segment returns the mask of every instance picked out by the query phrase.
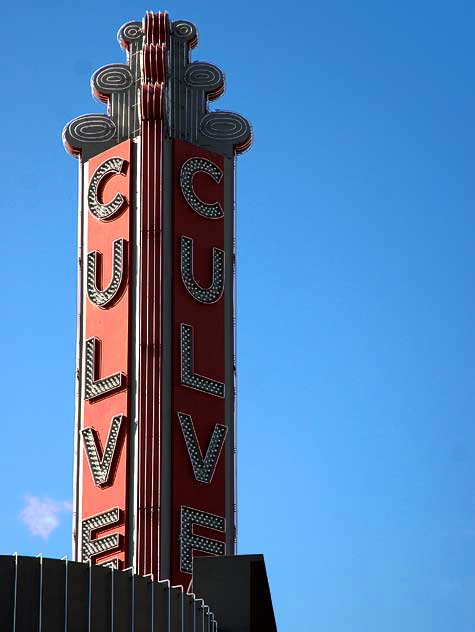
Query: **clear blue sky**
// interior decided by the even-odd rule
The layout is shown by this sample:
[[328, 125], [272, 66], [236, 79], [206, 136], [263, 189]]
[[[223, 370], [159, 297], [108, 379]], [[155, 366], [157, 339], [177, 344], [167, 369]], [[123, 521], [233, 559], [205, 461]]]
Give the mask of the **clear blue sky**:
[[[201, 40], [193, 58], [217, 63], [227, 75], [227, 92], [214, 106], [243, 113], [254, 124], [255, 144], [238, 162], [239, 551], [265, 553], [279, 627], [281, 631], [368, 632], [473, 632], [475, 625], [475, 431], [474, 419], [475, 227], [474, 204], [475, 4], [467, 1], [379, 0], [316, 2], [183, 2], [154, 6], [135, 1], [25, 1], [2, 8], [3, 99], [0, 104], [3, 127], [1, 159], [2, 209], [1, 365], [2, 425], [0, 552], [60, 556], [70, 552], [74, 394], [76, 281], [76, 162], [62, 150], [61, 127], [75, 116], [104, 109], [90, 97], [89, 77], [97, 67], [124, 60], [114, 35], [124, 21], [141, 18], [146, 10], [169, 10], [173, 18], [196, 22]], [[24, 508], [49, 507], [59, 523], [46, 539], [29, 531]]]

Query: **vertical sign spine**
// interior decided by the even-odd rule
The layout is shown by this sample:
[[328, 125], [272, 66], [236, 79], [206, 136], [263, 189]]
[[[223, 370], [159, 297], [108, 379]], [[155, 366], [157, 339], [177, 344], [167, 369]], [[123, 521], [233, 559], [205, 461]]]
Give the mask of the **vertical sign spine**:
[[161, 506], [161, 447], [162, 399], [161, 394], [162, 352], [163, 214], [163, 166], [164, 130], [163, 116], [166, 69], [166, 53], [168, 34], [168, 20], [166, 14], [147, 14], [144, 21], [144, 41], [142, 53], [141, 118], [141, 220], [139, 278], [140, 288], [139, 363], [138, 382], [139, 404], [138, 427], [138, 494], [136, 551], [137, 569], [140, 574], [151, 574], [157, 578], [160, 574], [159, 561]]

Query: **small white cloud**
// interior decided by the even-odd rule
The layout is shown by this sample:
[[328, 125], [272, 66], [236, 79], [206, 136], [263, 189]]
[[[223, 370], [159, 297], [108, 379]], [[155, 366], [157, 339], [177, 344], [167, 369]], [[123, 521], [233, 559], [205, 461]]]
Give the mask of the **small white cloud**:
[[59, 502], [48, 498], [40, 498], [30, 495], [26, 495], [25, 500], [26, 504], [19, 514], [21, 520], [27, 527], [32, 535], [39, 536], [46, 540], [49, 536], [58, 526], [60, 521], [59, 514], [64, 511], [71, 511], [72, 507], [70, 502], [66, 501]]

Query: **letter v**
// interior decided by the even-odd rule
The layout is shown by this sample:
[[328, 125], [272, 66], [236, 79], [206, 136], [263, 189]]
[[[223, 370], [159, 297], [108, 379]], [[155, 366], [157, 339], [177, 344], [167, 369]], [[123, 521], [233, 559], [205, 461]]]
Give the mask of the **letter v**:
[[198, 442], [192, 418], [189, 414], [178, 412], [178, 416], [188, 453], [192, 466], [194, 475], [196, 480], [206, 484], [210, 484], [216, 467], [227, 432], [227, 427], [221, 424], [215, 424], [205, 457], [203, 458], [202, 452]]
[[123, 419], [123, 414], [112, 417], [110, 430], [102, 457], [99, 457], [100, 442], [96, 431], [90, 427], [84, 428], [81, 432], [83, 438], [89, 465], [96, 486], [104, 485], [108, 483], [111, 472], [111, 466], [114, 459], [117, 444], [121, 426]]

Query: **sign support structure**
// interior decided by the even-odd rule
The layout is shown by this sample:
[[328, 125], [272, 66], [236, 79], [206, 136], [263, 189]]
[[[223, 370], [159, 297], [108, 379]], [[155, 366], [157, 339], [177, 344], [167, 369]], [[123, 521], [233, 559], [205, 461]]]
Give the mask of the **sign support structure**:
[[126, 63], [103, 66], [91, 78], [92, 94], [107, 105], [107, 114], [87, 114], [73, 119], [62, 132], [66, 150], [79, 159], [77, 382], [76, 395], [73, 551], [74, 560], [121, 569], [132, 567], [134, 572], [188, 587], [191, 583], [194, 556], [234, 555], [236, 542], [235, 447], [235, 379], [234, 282], [235, 271], [234, 198], [235, 157], [251, 145], [250, 123], [236, 113], [209, 110], [209, 103], [224, 92], [224, 74], [213, 64], [189, 60], [198, 40], [195, 26], [187, 21], [170, 21], [167, 13], [148, 13], [141, 22], [129, 22], [119, 30], [118, 39], [127, 56]]

